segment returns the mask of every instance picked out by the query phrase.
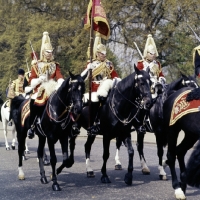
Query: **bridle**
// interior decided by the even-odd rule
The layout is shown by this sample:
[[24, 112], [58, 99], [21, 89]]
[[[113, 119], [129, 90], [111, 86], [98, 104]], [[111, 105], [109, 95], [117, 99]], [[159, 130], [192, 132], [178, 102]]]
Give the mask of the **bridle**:
[[[60, 124], [62, 129], [65, 129], [67, 127], [71, 120], [74, 121], [75, 121], [73, 117], [72, 111], [77, 101], [82, 101], [82, 99], [78, 99], [74, 100], [76, 98], [73, 98], [73, 91], [70, 89], [72, 88], [71, 86], [68, 90], [70, 96], [69, 105], [66, 105], [60, 97], [57, 91], [56, 91], [50, 96], [48, 101], [47, 104], [46, 108], [46, 112], [50, 119], [56, 123]], [[52, 101], [55, 96], [57, 97], [57, 98], [61, 103], [64, 107], [65, 108], [63, 112], [62, 113], [58, 115], [56, 111], [53, 107], [52, 105]], [[77, 82], [77, 80], [70, 80], [69, 83], [70, 85], [73, 82]], [[63, 117], [64, 115], [65, 117]], [[66, 113], [66, 116], [65, 115]]]
[[[142, 104], [143, 102], [144, 94], [143, 96], [141, 92], [140, 91], [140, 96], [136, 98], [134, 102], [129, 100], [128, 98], [124, 96], [120, 90], [119, 89], [117, 84], [113, 89], [119, 93], [123, 98], [124, 99], [137, 108], [137, 109], [136, 113], [132, 116], [131, 117], [132, 112], [130, 112], [129, 116], [127, 118], [121, 119], [120, 118], [116, 111], [114, 102], [115, 96], [115, 92], [113, 91], [112, 99], [109, 102], [109, 106], [112, 112], [115, 116], [124, 126], [128, 124], [135, 118], [136, 118], [137, 115], [140, 110], [143, 109], [144, 105]], [[137, 82], [135, 85], [134, 84], [136, 90], [139, 89]], [[137, 76], [139, 75], [136, 75], [135, 80], [138, 78], [140, 78], [143, 76], [139, 77]]]

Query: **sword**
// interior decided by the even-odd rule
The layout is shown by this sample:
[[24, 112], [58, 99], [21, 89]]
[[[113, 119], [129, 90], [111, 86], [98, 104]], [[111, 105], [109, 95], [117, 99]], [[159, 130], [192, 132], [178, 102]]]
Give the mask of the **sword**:
[[197, 40], [200, 42], [200, 38], [198, 36], [189, 24], [187, 24], [194, 34]]
[[26, 57], [26, 61], [28, 72], [30, 71], [29, 68], [27, 60], [27, 59]]
[[144, 58], [141, 52], [136, 43], [135, 41], [134, 44], [138, 52], [142, 59], [143, 61], [144, 59]]

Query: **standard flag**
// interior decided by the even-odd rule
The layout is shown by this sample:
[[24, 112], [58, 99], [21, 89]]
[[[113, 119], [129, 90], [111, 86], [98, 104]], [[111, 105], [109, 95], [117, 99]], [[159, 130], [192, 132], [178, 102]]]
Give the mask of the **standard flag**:
[[104, 9], [101, 4], [101, 0], [90, 0], [89, 4], [88, 5], [87, 12], [86, 16], [84, 20], [84, 28], [86, 29], [90, 29], [91, 25], [91, 16], [94, 20], [94, 22], [93, 27], [95, 32], [99, 32], [101, 37], [102, 38], [106, 40], [108, 40], [108, 39], [110, 35], [110, 29], [107, 18], [106, 19], [106, 14], [104, 10]]

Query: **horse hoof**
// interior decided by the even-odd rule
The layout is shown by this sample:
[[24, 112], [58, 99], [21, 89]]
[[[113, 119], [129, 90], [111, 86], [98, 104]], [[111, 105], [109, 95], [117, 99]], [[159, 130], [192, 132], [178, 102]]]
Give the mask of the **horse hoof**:
[[142, 169], [143, 176], [144, 175], [150, 175], [150, 170], [147, 168], [146, 168]]
[[132, 174], [129, 174], [127, 173], [124, 178], [125, 183], [128, 185], [132, 185]]
[[115, 170], [122, 170], [122, 165], [120, 164], [116, 164], [115, 166]]
[[43, 162], [45, 166], [46, 166], [50, 165], [50, 161], [47, 159], [46, 158]]
[[46, 178], [47, 177], [42, 177], [40, 180], [42, 184], [47, 184], [48, 182]]
[[6, 147], [6, 150], [10, 150], [10, 147]]
[[27, 150], [26, 149], [25, 154], [30, 154], [29, 150]]
[[160, 180], [168, 180], [167, 176], [165, 175], [159, 175]]
[[104, 183], [111, 183], [110, 179], [106, 176], [102, 176], [101, 178], [101, 182]]
[[61, 189], [59, 185], [57, 184], [53, 184], [52, 187], [53, 190], [56, 191], [61, 191]]
[[25, 176], [23, 175], [18, 175], [18, 179], [21, 180], [25, 180]]
[[15, 150], [15, 146], [11, 145], [12, 150]]
[[90, 178], [91, 178], [95, 177], [95, 175], [93, 171], [88, 171], [87, 173], [87, 177]]

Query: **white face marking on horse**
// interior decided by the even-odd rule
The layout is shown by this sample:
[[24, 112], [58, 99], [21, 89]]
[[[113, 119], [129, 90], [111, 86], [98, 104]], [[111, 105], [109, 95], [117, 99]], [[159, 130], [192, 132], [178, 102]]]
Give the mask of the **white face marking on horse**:
[[81, 85], [79, 85], [78, 88], [78, 90], [81, 90]]
[[136, 79], [138, 79], [143, 77], [143, 75], [137, 75], [136, 73], [135, 78]]

